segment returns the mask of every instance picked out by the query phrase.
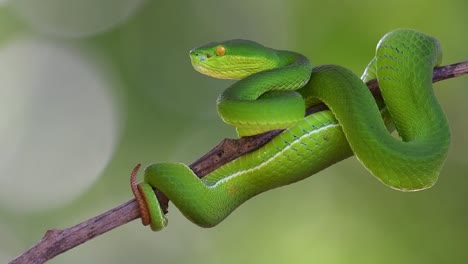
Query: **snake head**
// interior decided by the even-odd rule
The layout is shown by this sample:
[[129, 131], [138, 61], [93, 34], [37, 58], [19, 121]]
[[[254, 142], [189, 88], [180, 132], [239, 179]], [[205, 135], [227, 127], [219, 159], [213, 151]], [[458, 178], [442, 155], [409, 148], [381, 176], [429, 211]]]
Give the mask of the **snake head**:
[[278, 58], [276, 54], [273, 50], [255, 42], [247, 40], [236, 39], [219, 42], [214, 42], [192, 49], [189, 53], [193, 67], [200, 73], [213, 77], [223, 79], [242, 79], [254, 73], [274, 68], [278, 65]]

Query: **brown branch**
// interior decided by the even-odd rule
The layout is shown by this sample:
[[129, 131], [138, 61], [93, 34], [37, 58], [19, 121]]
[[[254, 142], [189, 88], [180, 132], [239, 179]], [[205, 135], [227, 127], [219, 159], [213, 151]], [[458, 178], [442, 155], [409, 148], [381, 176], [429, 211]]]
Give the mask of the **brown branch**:
[[[108, 231], [134, 220], [140, 217], [140, 213], [134, 198], [114, 208], [95, 217], [85, 221], [72, 227], [61, 230], [55, 229], [47, 231], [44, 237], [28, 250], [10, 262], [11, 264], [24, 263], [43, 263], [64, 252]], [[264, 145], [281, 132], [280, 130], [275, 130], [259, 135], [246, 138], [236, 139], [225, 139], [205, 155], [190, 165], [190, 167], [200, 178], [228, 162], [233, 160]], [[468, 73], [468, 61], [452, 64], [434, 69], [433, 76], [433, 82], [439, 81], [460, 76]], [[376, 80], [372, 80], [367, 83], [369, 88], [375, 97], [380, 97], [380, 91]], [[328, 108], [322, 104], [311, 108], [306, 111], [308, 115]], [[167, 212], [168, 200], [162, 193], [158, 193], [158, 199]]]

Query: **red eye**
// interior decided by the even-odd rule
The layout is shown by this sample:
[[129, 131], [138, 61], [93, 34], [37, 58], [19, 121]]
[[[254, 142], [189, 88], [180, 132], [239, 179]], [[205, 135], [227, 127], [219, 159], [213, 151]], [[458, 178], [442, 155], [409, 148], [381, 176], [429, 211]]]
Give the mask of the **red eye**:
[[215, 52], [217, 56], [224, 56], [226, 52], [225, 48], [224, 47], [224, 46], [219, 45], [218, 47], [217, 45]]

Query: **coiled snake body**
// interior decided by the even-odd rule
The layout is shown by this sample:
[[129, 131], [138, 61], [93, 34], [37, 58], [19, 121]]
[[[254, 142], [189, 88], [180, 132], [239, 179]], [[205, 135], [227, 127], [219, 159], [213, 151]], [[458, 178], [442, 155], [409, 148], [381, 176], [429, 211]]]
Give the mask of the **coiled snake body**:
[[[163, 192], [186, 217], [196, 224], [205, 227], [211, 227], [219, 223], [241, 204], [252, 197], [267, 190], [299, 181], [329, 166], [354, 154], [358, 159], [376, 178], [389, 187], [404, 191], [415, 191], [431, 187], [436, 181], [445, 160], [450, 143], [450, 132], [446, 118], [434, 95], [432, 87], [432, 70], [442, 60], [439, 42], [434, 38], [413, 30], [396, 30], [385, 35], [378, 44], [375, 57], [370, 63], [361, 79], [345, 68], [331, 65], [312, 68], [307, 58], [298, 53], [270, 49], [252, 41], [236, 40], [208, 44], [192, 50], [190, 55], [194, 68], [201, 73], [218, 78], [240, 79], [221, 94], [217, 102], [219, 114], [224, 121], [236, 127], [240, 136], [247, 136], [274, 129], [285, 129], [281, 134], [259, 149], [228, 163], [200, 179], [183, 163], [158, 163], [146, 167], [144, 180], [134, 191], [143, 211], [149, 210], [151, 228], [156, 231], [168, 224], [152, 188], [156, 188]], [[364, 82], [377, 77], [384, 102], [376, 103]], [[304, 117], [305, 109], [319, 102], [325, 103], [330, 109]], [[394, 125], [401, 139], [396, 138], [389, 133]], [[138, 199], [142, 193], [144, 199]]]

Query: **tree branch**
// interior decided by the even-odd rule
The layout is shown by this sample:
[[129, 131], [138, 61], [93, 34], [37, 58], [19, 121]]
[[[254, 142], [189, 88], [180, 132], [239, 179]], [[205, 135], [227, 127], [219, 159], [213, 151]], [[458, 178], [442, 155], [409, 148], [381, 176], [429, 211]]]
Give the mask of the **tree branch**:
[[[72, 227], [61, 230], [56, 229], [48, 230], [42, 239], [24, 253], [20, 255], [10, 262], [11, 264], [24, 263], [43, 263], [64, 252], [108, 231], [134, 220], [140, 217], [139, 209], [134, 198], [110, 210], [90, 219], [76, 225]], [[254, 136], [237, 139], [225, 139], [206, 154], [191, 164], [190, 167], [200, 178], [221, 166], [247, 153], [257, 149], [265, 144], [281, 132], [281, 129]], [[434, 69], [433, 76], [433, 82], [437, 82], [443, 80], [460, 76], [468, 73], [468, 60]], [[379, 88], [376, 80], [371, 80], [367, 84], [373, 95], [377, 98], [381, 97]], [[158, 191], [157, 193], [160, 203], [167, 213], [168, 203], [168, 198]], [[307, 110], [307, 115], [327, 109], [326, 105], [320, 104]]]

